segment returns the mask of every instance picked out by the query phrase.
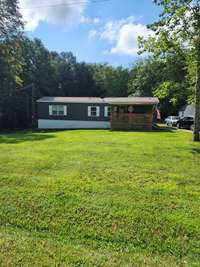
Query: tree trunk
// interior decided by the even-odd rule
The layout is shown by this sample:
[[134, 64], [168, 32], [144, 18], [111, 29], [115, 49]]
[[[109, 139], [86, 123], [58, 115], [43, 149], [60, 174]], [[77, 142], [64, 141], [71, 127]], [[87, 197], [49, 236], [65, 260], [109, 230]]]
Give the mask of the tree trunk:
[[195, 120], [194, 127], [193, 140], [196, 141], [200, 141], [200, 40], [199, 38], [197, 45], [196, 44], [197, 61], [196, 82], [195, 95]]

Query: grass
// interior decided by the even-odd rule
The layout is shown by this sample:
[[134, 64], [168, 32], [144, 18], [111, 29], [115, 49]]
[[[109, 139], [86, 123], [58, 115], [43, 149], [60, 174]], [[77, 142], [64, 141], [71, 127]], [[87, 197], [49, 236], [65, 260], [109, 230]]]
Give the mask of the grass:
[[182, 131], [138, 132], [113, 132], [101, 130], [93, 130], [83, 131], [38, 132], [25, 132], [0, 135], [0, 266], [70, 266], [121, 267], [144, 266], [157, 267], [200, 266], [200, 144], [191, 142], [191, 133]]

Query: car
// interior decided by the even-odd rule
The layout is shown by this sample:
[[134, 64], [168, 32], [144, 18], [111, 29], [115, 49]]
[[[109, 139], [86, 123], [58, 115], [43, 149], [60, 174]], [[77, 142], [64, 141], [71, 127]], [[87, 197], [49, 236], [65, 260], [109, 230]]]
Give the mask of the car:
[[167, 126], [172, 126], [170, 127], [176, 126], [176, 125], [180, 118], [177, 116], [168, 116], [165, 120], [165, 122]]
[[182, 129], [189, 129], [193, 130], [194, 126], [194, 118], [192, 117], [184, 117], [180, 119], [179, 119], [177, 123], [177, 128]]

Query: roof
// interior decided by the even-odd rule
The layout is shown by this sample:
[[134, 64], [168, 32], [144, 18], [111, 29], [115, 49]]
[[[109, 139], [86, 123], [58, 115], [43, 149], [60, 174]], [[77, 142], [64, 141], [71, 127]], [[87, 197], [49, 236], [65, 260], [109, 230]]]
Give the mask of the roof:
[[150, 105], [158, 104], [160, 99], [153, 97], [112, 97], [108, 98], [88, 97], [43, 97], [39, 99], [38, 98], [37, 102], [42, 103], [42, 102], [55, 103], [86, 103], [105, 104], [109, 104], [114, 105], [118, 104], [119, 105], [128, 104], [143, 105], [141, 104]]
[[118, 105], [123, 104], [121, 105], [126, 104], [136, 104], [134, 105], [140, 104], [138, 105], [145, 104], [149, 105], [152, 104], [157, 104], [159, 103], [159, 99], [154, 97], [118, 97], [114, 98], [105, 98], [105, 101], [110, 104], [120, 104]]

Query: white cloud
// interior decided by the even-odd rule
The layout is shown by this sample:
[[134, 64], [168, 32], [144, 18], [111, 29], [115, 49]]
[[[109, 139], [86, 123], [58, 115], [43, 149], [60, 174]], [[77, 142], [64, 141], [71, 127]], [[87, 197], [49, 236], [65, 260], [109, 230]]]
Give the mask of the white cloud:
[[135, 22], [136, 20], [137, 19], [133, 16], [132, 16], [125, 19], [124, 19], [112, 21], [107, 22], [102, 33], [101, 34], [100, 38], [102, 39], [106, 39], [107, 40], [111, 43], [117, 40], [118, 36], [118, 33], [121, 27], [126, 24], [130, 24]]
[[111, 51], [112, 54], [124, 54], [128, 55], [133, 56], [137, 55], [138, 49], [138, 37], [140, 36], [147, 37], [150, 35], [152, 35], [152, 32], [146, 28], [147, 27], [141, 24], [126, 24], [128, 25], [124, 25], [120, 28], [117, 40], [115, 47], [112, 48]]
[[90, 18], [86, 16], [81, 16], [80, 21], [80, 23], [85, 24], [90, 24], [91, 22], [91, 18]]
[[88, 38], [90, 39], [94, 39], [98, 34], [99, 33], [95, 30], [90, 30], [88, 34]]
[[98, 18], [94, 18], [93, 20], [94, 24], [97, 24], [101, 22], [102, 21]]
[[74, 23], [81, 22], [81, 17], [87, 5], [88, 0], [83, 1], [86, 3], [81, 2], [73, 5], [71, 0], [60, 0], [59, 3], [55, 0], [42, 1], [40, 0], [20, 0], [19, 3], [21, 11], [23, 18], [26, 23], [26, 27], [25, 27], [27, 31], [34, 31], [38, 26], [42, 22], [48, 22], [54, 24], [61, 24], [70, 25]]
[[81, 16], [80, 21], [80, 23], [87, 24], [99, 24], [100, 23], [100, 19], [98, 18], [92, 18], [85, 16]]
[[110, 50], [110, 54], [119, 54], [123, 55], [136, 56], [138, 51], [138, 38], [139, 36], [148, 37], [149, 35], [153, 35], [153, 32], [146, 28], [146, 26], [141, 24], [137, 23], [135, 17], [129, 17], [126, 19], [124, 19], [116, 21], [110, 21], [106, 24], [102, 33], [101, 34], [100, 39], [108, 41], [109, 43], [113, 45], [113, 46]]

